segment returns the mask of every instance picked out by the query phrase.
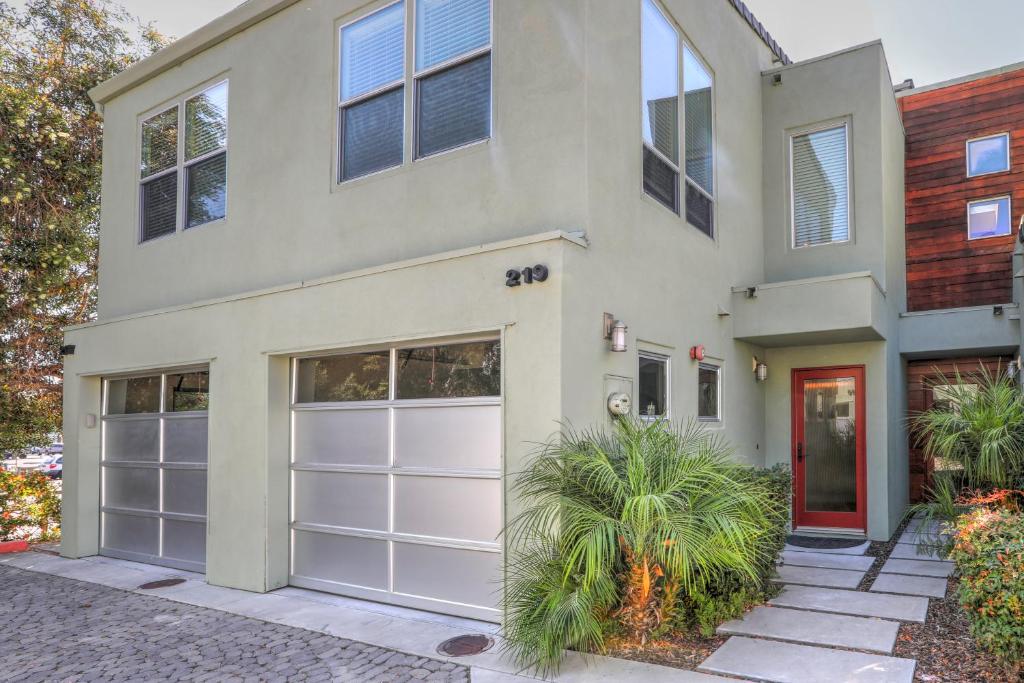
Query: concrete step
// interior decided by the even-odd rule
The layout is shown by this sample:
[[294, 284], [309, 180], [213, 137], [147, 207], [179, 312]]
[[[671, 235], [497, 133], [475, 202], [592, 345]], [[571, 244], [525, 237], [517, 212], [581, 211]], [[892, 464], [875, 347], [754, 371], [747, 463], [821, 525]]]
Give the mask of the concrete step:
[[875, 558], [868, 556], [847, 555], [820, 553], [784, 551], [781, 556], [784, 565], [788, 565], [859, 571], [866, 571], [873, 565]]
[[901, 559], [932, 560], [945, 560], [945, 557], [940, 557], [937, 551], [932, 548], [923, 549], [923, 554], [918, 554], [919, 546], [915, 544], [896, 543], [889, 558]]
[[729, 635], [743, 635], [795, 642], [804, 644], [832, 646], [891, 654], [899, 628], [899, 622], [878, 619], [783, 608], [761, 606], [744, 615], [742, 619], [726, 622], [717, 629], [719, 633]]
[[921, 542], [928, 544], [936, 545], [945, 543], [951, 538], [951, 534], [941, 533], [933, 533], [909, 531], [904, 531], [898, 539], [897, 543], [913, 544], [917, 544]]
[[865, 574], [863, 571], [853, 571], [837, 569], [783, 565], [777, 568], [778, 577], [776, 581], [780, 583], [841, 588], [856, 588]]
[[952, 574], [955, 566], [953, 562], [933, 560], [921, 560], [895, 559], [889, 558], [879, 572], [886, 574], [902, 574], [916, 576], [946, 578]]
[[853, 555], [863, 555], [871, 544], [867, 541], [856, 546], [849, 548], [826, 549], [822, 548], [806, 548], [789, 544], [784, 545], [784, 551], [821, 553], [828, 554]]
[[947, 524], [936, 520], [926, 521], [921, 519], [915, 518], [906, 526], [905, 531], [914, 532], [937, 533], [942, 533]]
[[889, 593], [940, 598], [945, 597], [947, 586], [947, 580], [943, 578], [938, 578], [918, 576], [909, 576], [898, 574], [879, 574], [869, 590], [876, 593]]
[[927, 617], [928, 603], [927, 598], [812, 587], [789, 585], [784, 587], [780, 595], [769, 601], [772, 606], [785, 607], [859, 616], [875, 617], [902, 621], [923, 623]]
[[896, 658], [878, 654], [871, 654], [733, 636], [697, 668], [701, 671], [778, 683], [821, 683], [829, 681], [848, 683], [911, 683], [916, 663], [910, 659]]

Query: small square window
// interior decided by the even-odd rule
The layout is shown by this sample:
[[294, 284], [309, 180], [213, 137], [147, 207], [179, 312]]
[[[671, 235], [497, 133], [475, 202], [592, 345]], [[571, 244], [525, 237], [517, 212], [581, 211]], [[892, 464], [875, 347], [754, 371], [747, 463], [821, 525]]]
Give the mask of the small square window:
[[968, 239], [976, 239], [1009, 235], [1011, 231], [1011, 204], [1009, 195], [1002, 197], [968, 202]]
[[721, 421], [720, 382], [721, 368], [710, 364], [700, 364], [698, 371], [698, 419], [702, 421]]
[[968, 177], [1008, 171], [1010, 167], [1009, 150], [1009, 133], [995, 135], [967, 141], [967, 173]]
[[638, 376], [638, 409], [641, 417], [646, 418], [666, 417], [668, 413], [667, 388], [668, 382], [668, 358], [658, 355], [641, 353], [639, 357]]

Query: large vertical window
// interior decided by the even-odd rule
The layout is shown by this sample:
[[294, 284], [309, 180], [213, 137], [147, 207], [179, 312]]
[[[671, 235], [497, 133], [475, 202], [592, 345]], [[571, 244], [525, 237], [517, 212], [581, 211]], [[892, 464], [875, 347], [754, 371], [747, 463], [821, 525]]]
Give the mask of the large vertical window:
[[416, 157], [424, 157], [488, 138], [491, 126], [491, 15], [490, 0], [416, 0], [415, 67]]
[[791, 188], [793, 244], [794, 248], [846, 242], [850, 241], [850, 216], [848, 138], [847, 125], [836, 126], [791, 136]]
[[397, 2], [341, 29], [340, 48], [340, 111], [339, 116], [341, 151], [339, 174], [342, 182], [402, 164], [404, 143], [405, 15], [404, 2]]
[[642, 0], [641, 47], [641, 76], [643, 152], [643, 186], [646, 193], [677, 213], [679, 206], [679, 35], [652, 0]]
[[638, 368], [638, 409], [642, 418], [649, 420], [668, 416], [668, 357], [641, 351], [639, 355]]
[[189, 97], [142, 121], [140, 172], [140, 206], [141, 240], [146, 241], [223, 218], [226, 214], [226, 184], [228, 121], [227, 116], [228, 83], [223, 81]]
[[713, 136], [713, 81], [710, 73], [700, 60], [688, 47], [683, 46], [685, 133], [686, 214], [688, 222], [710, 236], [714, 236], [713, 209], [714, 199]]

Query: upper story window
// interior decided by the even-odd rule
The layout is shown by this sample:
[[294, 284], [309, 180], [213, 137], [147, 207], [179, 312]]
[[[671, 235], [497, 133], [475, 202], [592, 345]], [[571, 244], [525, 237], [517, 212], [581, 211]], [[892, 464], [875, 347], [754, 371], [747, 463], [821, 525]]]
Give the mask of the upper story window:
[[[685, 173], [686, 220], [709, 236], [713, 236], [713, 79], [708, 69], [688, 46], [683, 44], [677, 31], [653, 0], [643, 0], [641, 14], [641, 76], [643, 155], [643, 184], [645, 192], [675, 212], [680, 213], [680, 174]], [[683, 141], [686, 167], [680, 168], [680, 138], [679, 99], [680, 85], [684, 93], [683, 110], [685, 121], [685, 137]]]
[[1011, 231], [1011, 198], [1007, 196], [973, 201], [968, 202], [968, 239], [976, 239], [1009, 235]]
[[413, 119], [412, 138], [413, 158], [422, 158], [491, 137], [491, 0], [416, 0], [413, 20], [415, 53], [411, 68], [407, 68], [405, 25], [407, 20], [406, 3], [402, 0], [341, 28], [340, 43], [340, 90], [339, 113], [340, 139], [339, 181], [345, 181], [403, 164], [405, 157], [405, 118], [407, 90], [411, 90]]
[[638, 409], [642, 418], [649, 419], [668, 416], [668, 358], [657, 354], [641, 352], [638, 357]]
[[790, 141], [792, 227], [794, 248], [846, 242], [850, 241], [850, 210], [848, 129], [846, 123], [839, 125], [791, 136]]
[[228, 123], [227, 114], [228, 82], [223, 81], [180, 101], [142, 122], [140, 172], [140, 204], [141, 240], [145, 241], [223, 218], [226, 214], [226, 176]]
[[971, 177], [1008, 171], [1010, 167], [1009, 133], [994, 135], [967, 141], [967, 176]]

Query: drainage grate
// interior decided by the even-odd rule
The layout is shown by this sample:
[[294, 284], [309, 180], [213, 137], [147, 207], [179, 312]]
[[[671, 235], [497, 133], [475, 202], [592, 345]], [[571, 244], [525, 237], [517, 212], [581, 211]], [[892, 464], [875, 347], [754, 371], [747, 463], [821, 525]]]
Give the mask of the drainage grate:
[[146, 583], [139, 586], [138, 589], [155, 589], [178, 585], [185, 582], [185, 579], [179, 578], [170, 578]]
[[438, 646], [437, 651], [443, 655], [459, 657], [479, 654], [491, 648], [494, 642], [491, 638], [485, 635], [476, 634], [458, 636], [445, 641]]

